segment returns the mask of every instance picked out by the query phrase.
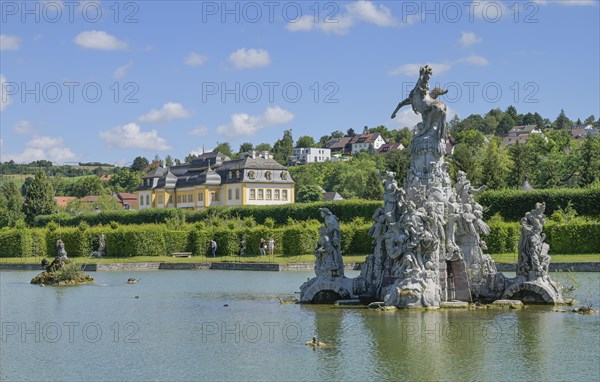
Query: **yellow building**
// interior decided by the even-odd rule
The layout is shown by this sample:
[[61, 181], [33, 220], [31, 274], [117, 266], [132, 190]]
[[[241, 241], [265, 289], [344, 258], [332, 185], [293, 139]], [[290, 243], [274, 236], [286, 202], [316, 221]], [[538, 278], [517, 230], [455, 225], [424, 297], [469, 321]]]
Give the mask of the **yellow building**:
[[139, 209], [154, 208], [167, 208], [200, 209], [212, 206], [271, 205], [290, 204], [294, 202], [294, 183], [289, 174], [286, 167], [273, 160], [268, 153], [261, 153], [251, 152], [243, 158], [232, 160], [224, 154], [211, 152], [203, 154], [188, 165], [176, 166], [165, 168], [156, 168], [143, 177], [143, 183], [136, 191]]

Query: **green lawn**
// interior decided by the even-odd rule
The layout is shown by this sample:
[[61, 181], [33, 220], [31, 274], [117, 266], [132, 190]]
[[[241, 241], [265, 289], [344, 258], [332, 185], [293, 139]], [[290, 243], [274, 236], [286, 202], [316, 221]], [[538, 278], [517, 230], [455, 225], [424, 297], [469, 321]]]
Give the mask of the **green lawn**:
[[[158, 257], [152, 256], [111, 258], [111, 257], [100, 259], [73, 257], [71, 258], [77, 262], [94, 264], [99, 263], [103, 264], [118, 263], [153, 262], [184, 263], [213, 262], [237, 262], [260, 263], [295, 263], [310, 262], [314, 261], [314, 255], [301, 255], [303, 256], [289, 257], [274, 256], [274, 258], [257, 256], [233, 257], [214, 257], [194, 256], [190, 258], [174, 258], [170, 256], [164, 256]], [[571, 254], [569, 255], [552, 255], [552, 262], [600, 262], [600, 254]], [[41, 264], [42, 257], [27, 257], [25, 258], [0, 258], [0, 264], [12, 263], [29, 264]], [[517, 254], [499, 254], [491, 256], [497, 263], [517, 263]], [[354, 255], [352, 256], [344, 256], [344, 261], [350, 263], [363, 262], [366, 255]]]

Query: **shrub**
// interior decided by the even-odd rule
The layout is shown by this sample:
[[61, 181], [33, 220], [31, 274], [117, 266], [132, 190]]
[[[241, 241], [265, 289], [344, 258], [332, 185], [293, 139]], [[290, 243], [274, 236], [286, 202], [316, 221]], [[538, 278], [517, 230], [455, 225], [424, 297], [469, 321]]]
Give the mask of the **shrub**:
[[296, 225], [284, 228], [283, 237], [283, 250], [284, 256], [300, 256], [300, 255], [313, 253], [318, 240], [318, 227], [314, 226], [309, 228]]
[[32, 252], [32, 247], [33, 243], [32, 238], [31, 231], [27, 229], [2, 229], [0, 232], [0, 257], [21, 257], [30, 256]]
[[479, 203], [487, 208], [483, 218], [488, 219], [495, 214], [499, 213], [504, 219], [511, 221], [519, 221], [524, 215], [535, 207], [536, 202], [546, 202], [546, 214], [551, 217], [554, 212], [560, 209], [567, 209], [569, 205], [581, 216], [600, 217], [600, 189], [594, 188], [588, 188], [586, 189], [552, 189], [532, 190], [528, 191], [522, 190], [508, 190], [488, 191], [480, 193], [476, 197]]
[[368, 254], [373, 253], [373, 239], [368, 233], [372, 225], [362, 225], [357, 227], [356, 226], [355, 234], [352, 243], [351, 249], [348, 254]]

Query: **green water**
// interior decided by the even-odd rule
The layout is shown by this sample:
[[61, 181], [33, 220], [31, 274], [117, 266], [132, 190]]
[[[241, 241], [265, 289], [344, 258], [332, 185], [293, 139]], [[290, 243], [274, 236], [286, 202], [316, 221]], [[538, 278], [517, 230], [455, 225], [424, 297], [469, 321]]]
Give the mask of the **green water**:
[[[382, 312], [363, 309], [344, 309], [328, 306], [280, 305], [277, 296], [291, 296], [312, 272], [157, 271], [92, 273], [97, 285], [58, 288], [33, 286], [27, 283], [37, 272], [0, 272], [0, 319], [2, 326], [0, 361], [0, 380], [273, 380], [336, 380], [345, 381], [390, 380], [557, 380], [600, 381], [600, 317], [554, 312], [549, 307], [531, 307], [524, 310], [436, 311], [410, 311]], [[599, 305], [600, 273], [578, 273], [581, 284], [577, 297]], [[315, 335], [329, 346], [315, 350], [304, 344]], [[138, 285], [123, 284], [128, 277], [142, 277]]]

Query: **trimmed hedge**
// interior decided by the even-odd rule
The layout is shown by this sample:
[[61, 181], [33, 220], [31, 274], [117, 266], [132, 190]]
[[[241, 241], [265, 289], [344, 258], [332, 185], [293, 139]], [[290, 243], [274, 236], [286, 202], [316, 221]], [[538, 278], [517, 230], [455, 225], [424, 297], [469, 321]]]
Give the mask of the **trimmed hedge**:
[[518, 221], [528, 212], [535, 208], [537, 202], [546, 202], [546, 215], [551, 216], [553, 212], [560, 208], [566, 208], [570, 202], [580, 216], [600, 217], [600, 189], [545, 189], [525, 191], [526, 190], [512, 190], [490, 191], [482, 192], [476, 196], [477, 201], [486, 208], [484, 219], [488, 219], [492, 216], [498, 213], [506, 220], [511, 221]]
[[278, 226], [286, 224], [289, 218], [299, 221], [303, 221], [320, 218], [318, 209], [322, 207], [328, 208], [336, 215], [340, 222], [350, 222], [359, 216], [369, 220], [376, 208], [383, 206], [383, 202], [364, 200], [346, 200], [348, 201], [330, 202], [300, 203], [275, 206], [248, 206], [226, 207], [211, 207], [207, 209], [194, 211], [175, 209], [145, 209], [137, 211], [103, 211], [99, 213], [89, 213], [72, 216], [65, 214], [42, 215], [35, 217], [34, 226], [39, 227], [44, 227], [51, 222], [60, 223], [64, 227], [73, 227], [85, 222], [91, 226], [107, 225], [113, 222], [125, 225], [160, 224], [166, 223], [167, 219], [175, 217], [183, 212], [187, 221], [192, 223], [203, 221], [210, 217], [218, 217], [223, 219], [252, 217], [259, 224], [263, 224], [267, 218], [272, 218]]
[[[213, 237], [218, 243], [217, 256], [239, 256], [241, 237], [246, 236], [246, 256], [259, 256], [258, 246], [261, 237], [267, 239], [273, 236], [275, 243], [275, 254], [292, 257], [313, 253], [318, 239], [318, 224], [296, 224], [279, 228], [272, 228], [261, 226], [250, 228], [215, 227], [209, 228], [193, 225], [185, 225], [182, 229], [172, 230], [163, 225], [120, 226], [116, 225], [112, 227], [101, 226], [89, 228], [85, 226], [56, 229], [7, 228], [0, 230], [0, 257], [19, 257], [38, 256], [55, 257], [55, 242], [60, 236], [65, 244], [65, 249], [70, 257], [86, 257], [98, 247], [98, 235], [105, 233], [107, 255], [111, 257], [150, 256], [167, 256], [174, 252], [192, 252], [194, 256], [210, 256], [210, 241]], [[545, 226], [546, 242], [550, 245], [551, 253], [570, 254], [598, 253], [600, 249], [600, 222], [555, 223], [551, 221]], [[494, 254], [503, 253], [516, 253], [521, 230], [520, 224], [511, 222], [495, 222], [490, 224], [491, 234], [483, 238], [489, 247], [486, 253]], [[373, 240], [368, 234], [371, 225], [341, 224], [343, 255], [373, 253]]]

